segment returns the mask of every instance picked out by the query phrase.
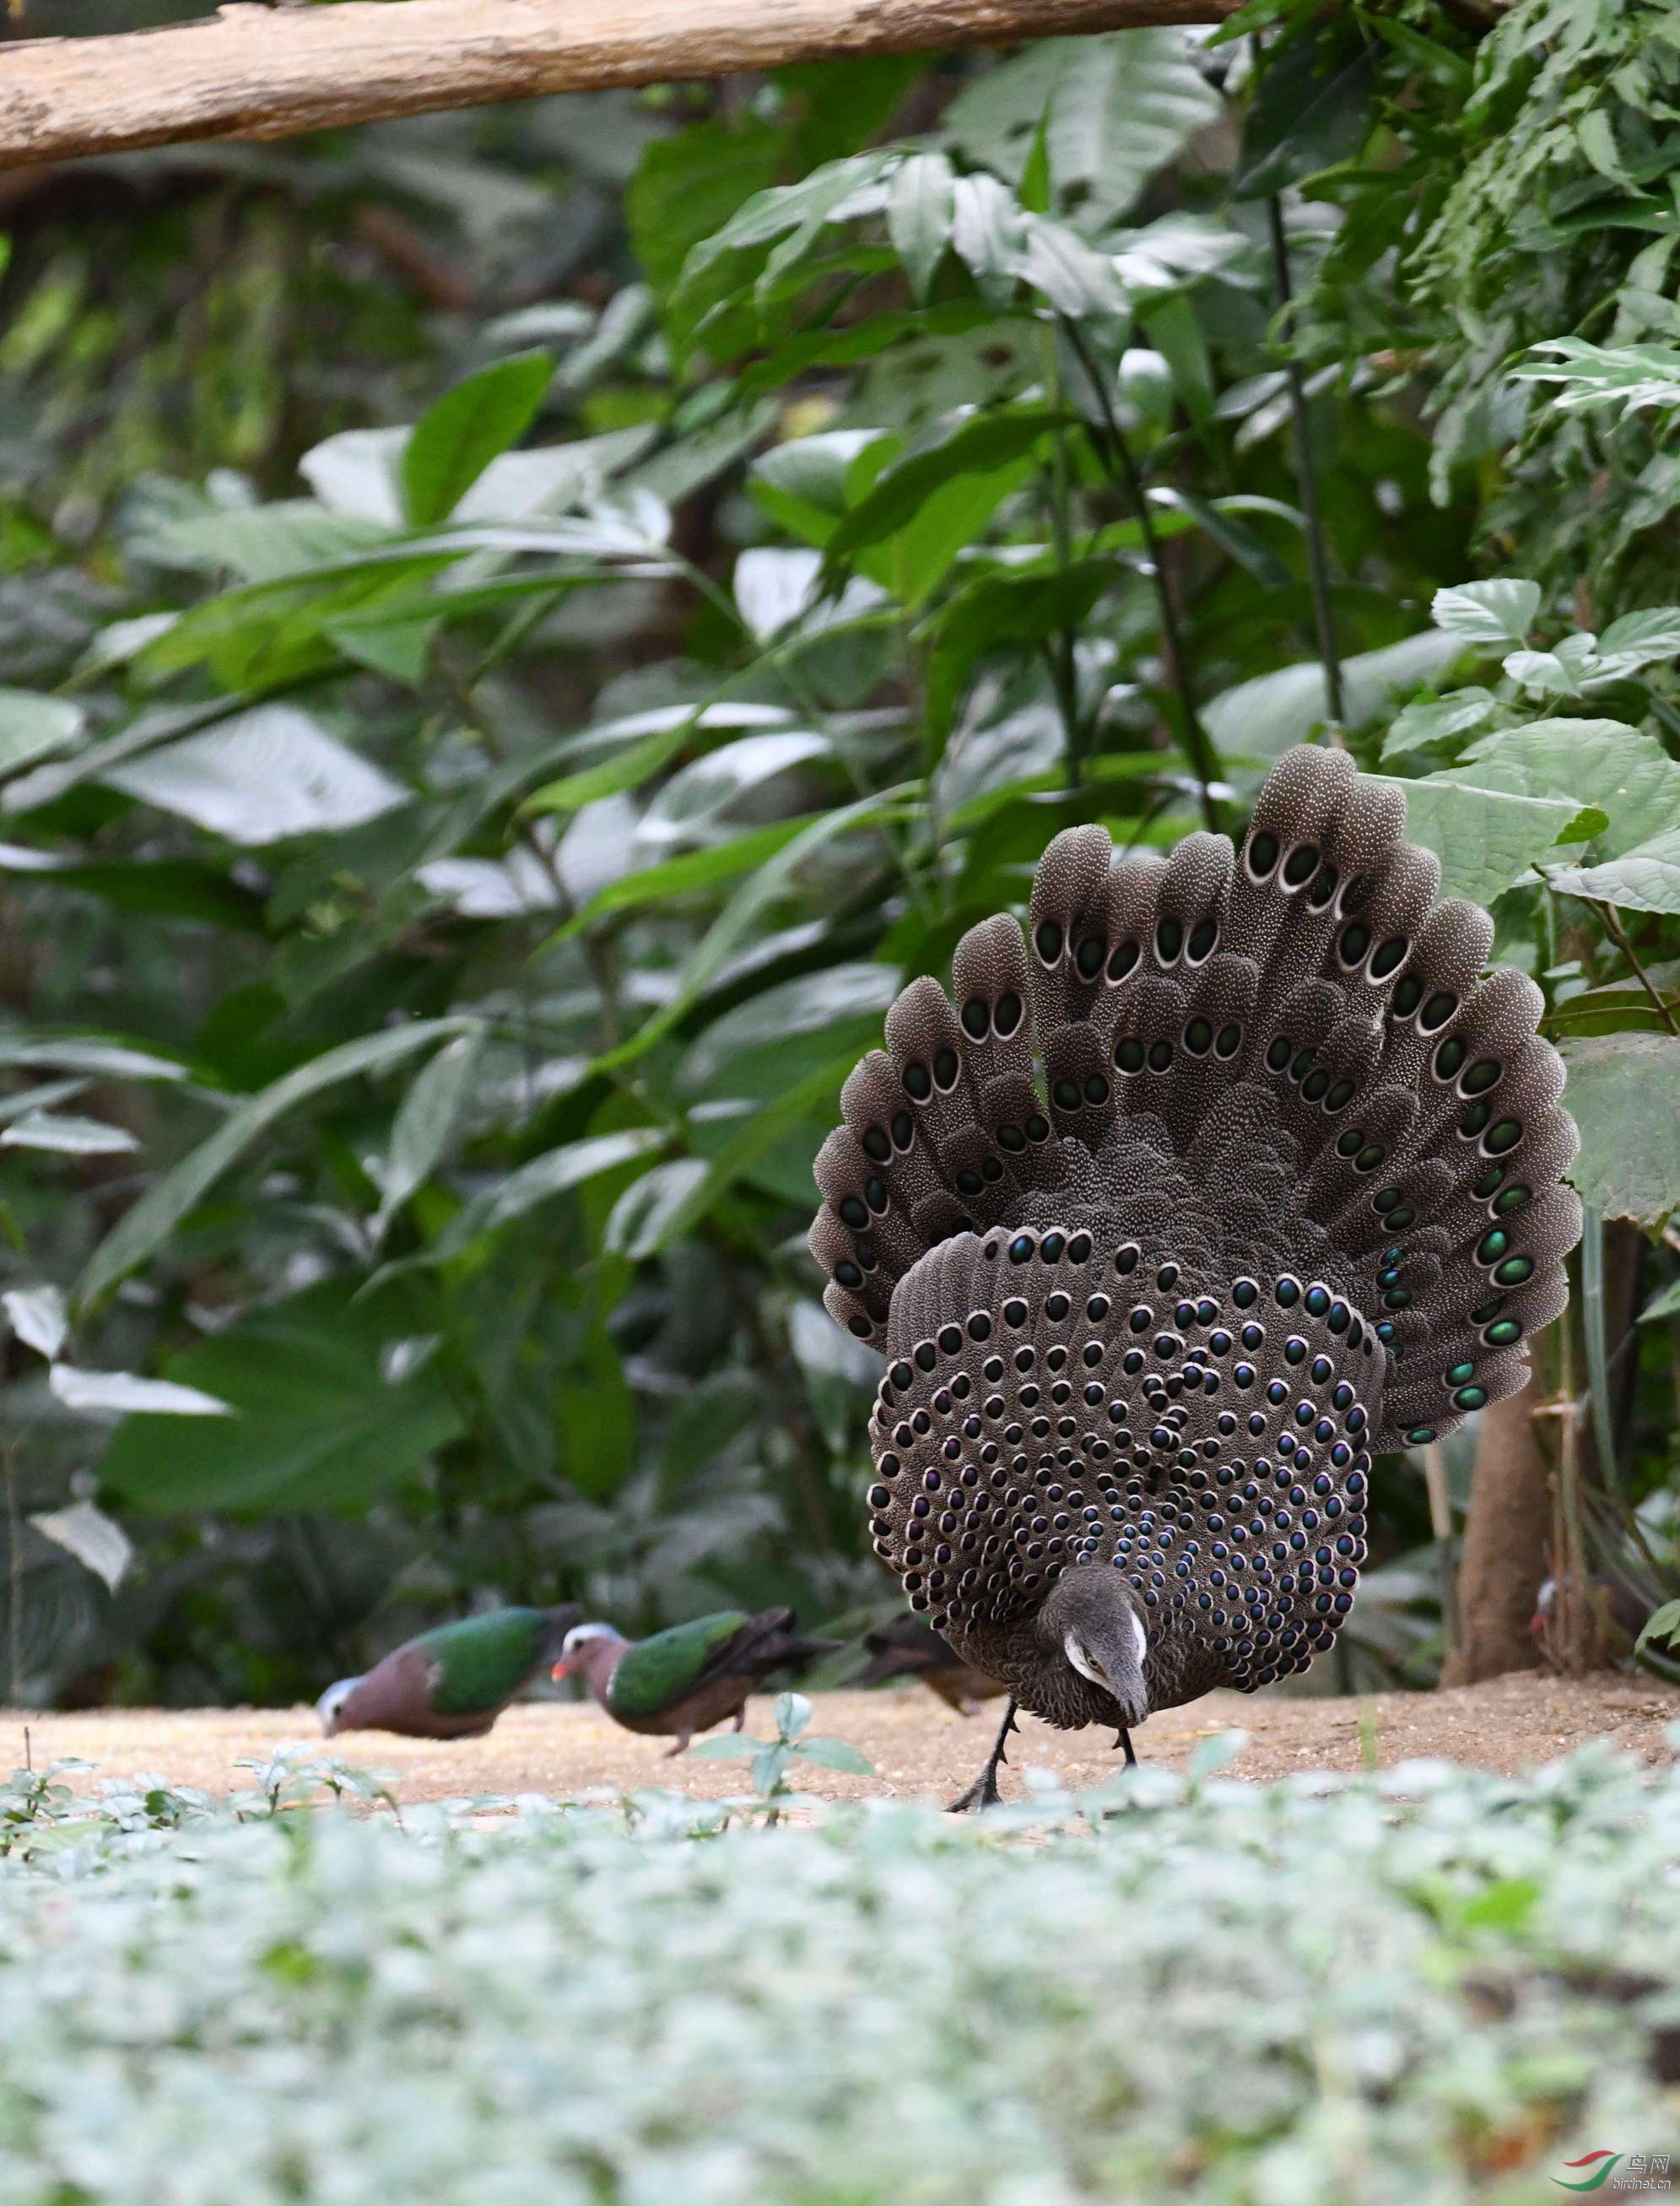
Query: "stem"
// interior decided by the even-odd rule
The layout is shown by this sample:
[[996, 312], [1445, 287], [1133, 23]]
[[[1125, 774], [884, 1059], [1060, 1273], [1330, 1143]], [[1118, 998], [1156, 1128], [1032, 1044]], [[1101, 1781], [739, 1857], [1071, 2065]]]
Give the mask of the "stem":
[[[1084, 735], [1079, 711], [1074, 631], [1064, 621], [1047, 653], [1067, 748], [1067, 783], [1070, 790], [1076, 790], [1081, 783]], [[1059, 424], [1054, 432], [1049, 499], [1051, 531], [1059, 572], [1065, 574], [1071, 561], [1071, 536], [1069, 516], [1069, 482], [1065, 432]], [[1060, 406], [1062, 395], [1056, 371], [1054, 348], [1047, 328], [1040, 331], [1046, 376], [1053, 404]]]
[[1433, 1534], [1438, 1550], [1444, 1641], [1449, 1654], [1459, 1644], [1460, 1635], [1453, 1550], [1453, 1532], [1445, 1450], [1439, 1442], [1427, 1444], [1421, 1451]]
[[8, 1435], [3, 1447], [9, 1551], [9, 1696], [14, 1705], [21, 1705], [21, 1683], [24, 1646], [24, 1556], [22, 1521], [17, 1487], [17, 1452], [15, 1442]]
[[1212, 785], [1219, 778], [1219, 761], [1197, 712], [1177, 618], [1141, 473], [1118, 422], [1105, 383], [1081, 332], [1070, 319], [1061, 317], [1061, 327], [1082, 367], [1103, 416], [1103, 432], [1088, 421], [1084, 425], [1101, 462], [1122, 483], [1143, 538], [1146, 557], [1157, 599], [1171, 680], [1178, 695], [1186, 747], [1197, 782], [1200, 806], [1206, 827], [1214, 833], [1222, 832], [1222, 818]]
[[1623, 925], [1617, 908], [1609, 902], [1596, 902], [1594, 906], [1616, 945], [1621, 951], [1669, 1033], [1680, 1039], [1680, 1027], [1672, 1007], [1666, 1001], [1642, 965]]
[[1581, 1425], [1570, 1313], [1566, 1311], [1558, 1324], [1559, 1499], [1562, 1523], [1562, 1552], [1556, 1574], [1560, 1650], [1570, 1672], [1577, 1673], [1587, 1666], [1586, 1623], [1591, 1613], [1586, 1577], [1588, 1558], [1582, 1506]]
[[[1291, 349], [1284, 362], [1294, 426], [1318, 653], [1324, 670], [1331, 741], [1341, 748], [1345, 708], [1341, 664], [1336, 634], [1327, 552], [1320, 502], [1316, 466], [1312, 448], [1308, 403], [1301, 365]], [[1293, 295], [1281, 196], [1272, 194], [1266, 200], [1267, 220], [1279, 314], [1286, 340], [1290, 335], [1293, 320]]]

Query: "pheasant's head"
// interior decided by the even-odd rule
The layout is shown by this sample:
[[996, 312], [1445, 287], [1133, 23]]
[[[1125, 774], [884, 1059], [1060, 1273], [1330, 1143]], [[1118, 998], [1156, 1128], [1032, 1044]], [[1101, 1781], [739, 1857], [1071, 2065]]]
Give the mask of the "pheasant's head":
[[1116, 1569], [1088, 1565], [1064, 1571], [1040, 1609], [1036, 1621], [1038, 1635], [1081, 1675], [1110, 1696], [1117, 1706], [1116, 1723], [1127, 1729], [1143, 1722], [1150, 1704], [1143, 1666], [1148, 1649], [1148, 1636], [1131, 1589]]

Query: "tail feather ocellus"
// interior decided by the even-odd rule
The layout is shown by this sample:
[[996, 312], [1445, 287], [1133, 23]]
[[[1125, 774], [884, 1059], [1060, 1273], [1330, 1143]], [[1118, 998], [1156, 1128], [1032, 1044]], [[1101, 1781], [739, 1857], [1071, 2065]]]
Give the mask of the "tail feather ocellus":
[[[1161, 858], [1116, 860], [1108, 832], [1089, 826], [1057, 835], [1037, 868], [1026, 928], [1002, 915], [971, 929], [955, 953], [952, 1000], [928, 977], [907, 987], [842, 1093], [843, 1120], [816, 1160], [823, 1203], [810, 1236], [835, 1320], [888, 1356], [872, 1430], [873, 1543], [926, 1617], [1026, 1706], [1060, 1724], [1135, 1720], [1221, 1684], [1252, 1688], [1308, 1665], [1349, 1610], [1361, 1560], [1371, 1454], [1432, 1440], [1524, 1383], [1528, 1339], [1562, 1311], [1580, 1204], [1559, 1178], [1576, 1148], [1557, 1052], [1535, 1034], [1540, 992], [1515, 970], [1482, 971], [1492, 923], [1469, 903], [1436, 903], [1438, 862], [1403, 840], [1404, 798], [1335, 751], [1300, 748], [1284, 758], [1262, 789], [1243, 847], [1199, 832]], [[1118, 1674], [1140, 1642], [1143, 1684]]]

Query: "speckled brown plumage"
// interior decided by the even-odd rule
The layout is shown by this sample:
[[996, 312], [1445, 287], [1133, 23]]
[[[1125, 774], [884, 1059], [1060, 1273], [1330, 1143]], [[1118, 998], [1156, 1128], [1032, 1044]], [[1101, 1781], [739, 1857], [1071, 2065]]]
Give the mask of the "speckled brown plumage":
[[843, 1089], [843, 1118], [815, 1167], [825, 1201], [811, 1236], [835, 1318], [888, 1356], [872, 1431], [871, 1535], [922, 1615], [1032, 1710], [1063, 1726], [1115, 1720], [1116, 1694], [1080, 1672], [1046, 1622], [1045, 1601], [1068, 1571], [1103, 1572], [1115, 1649], [1132, 1613], [1145, 1627], [1147, 1705], [1166, 1708], [1223, 1684], [1250, 1689], [1308, 1665], [1346, 1617], [1359, 1577], [1372, 1452], [1432, 1440], [1524, 1382], [1527, 1339], [1561, 1310], [1580, 1206], [1558, 1178], [1575, 1150], [1557, 1053], [1534, 1033], [1540, 992], [1512, 970], [1480, 975], [1492, 921], [1467, 903], [1435, 903], [1437, 862], [1403, 841], [1404, 800], [1395, 786], [1361, 779], [1343, 753], [1298, 749], [1270, 775], [1240, 854], [1223, 837], [1192, 834], [1169, 856], [1117, 862], [1105, 830], [1070, 829], [1049, 845], [1034, 882], [1026, 935], [1006, 916], [971, 930], [956, 952], [953, 1005], [930, 978], [914, 981], [888, 1014], [885, 1050], [866, 1057]]

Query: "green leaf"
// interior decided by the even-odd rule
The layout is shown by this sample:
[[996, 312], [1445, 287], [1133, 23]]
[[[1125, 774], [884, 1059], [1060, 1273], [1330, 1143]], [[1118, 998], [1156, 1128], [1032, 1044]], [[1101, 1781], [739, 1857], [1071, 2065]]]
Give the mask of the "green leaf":
[[1497, 703], [1491, 692], [1482, 688], [1469, 688], [1440, 700], [1421, 700], [1405, 707], [1392, 722], [1385, 737], [1381, 754], [1384, 761], [1424, 748], [1438, 742], [1445, 742], [1482, 724], [1494, 712]]
[[104, 784], [244, 847], [257, 847], [292, 835], [354, 827], [407, 801], [408, 792], [368, 760], [325, 732], [312, 716], [292, 706], [274, 703], [234, 715], [215, 728], [152, 749], [103, 772]]
[[0, 688], [0, 776], [9, 774], [78, 743], [83, 737], [86, 718], [80, 707], [71, 700], [46, 695], [22, 689]]
[[55, 1285], [45, 1284], [33, 1287], [8, 1290], [3, 1297], [6, 1317], [17, 1338], [51, 1362], [57, 1356], [69, 1334], [69, 1319], [63, 1293]]
[[657, 1254], [687, 1221], [693, 1200], [707, 1178], [710, 1168], [704, 1160], [683, 1156], [655, 1166], [635, 1180], [619, 1197], [607, 1221], [605, 1246], [637, 1263]]
[[80, 1156], [133, 1153], [140, 1144], [128, 1130], [84, 1117], [35, 1111], [21, 1117], [0, 1130], [0, 1146]]
[[170, 1381], [208, 1391], [237, 1413], [224, 1418], [132, 1416], [110, 1444], [100, 1466], [101, 1483], [140, 1509], [157, 1512], [206, 1509], [265, 1517], [296, 1510], [360, 1514], [378, 1496], [413, 1476], [463, 1428], [437, 1359], [417, 1343], [395, 1337], [370, 1306], [352, 1300], [350, 1282], [333, 1279], [255, 1311], [169, 1360]]
[[491, 462], [515, 444], [535, 421], [554, 375], [554, 360], [545, 351], [531, 351], [506, 358], [462, 380], [445, 392], [418, 421], [402, 454], [401, 477], [406, 516], [412, 526], [426, 527], [445, 521]]
[[1022, 408], [963, 414], [886, 466], [866, 495], [846, 512], [826, 548], [831, 562], [895, 534], [919, 516], [930, 497], [957, 477], [1008, 470], [1024, 456], [1030, 455], [1062, 416], [1046, 408]]
[[1680, 1279], [1677, 1279], [1658, 1293], [1639, 1315], [1638, 1322], [1644, 1323], [1680, 1315]]
[[1004, 567], [982, 574], [955, 592], [930, 623], [927, 633], [932, 649], [927, 689], [926, 718], [938, 755], [955, 716], [968, 676], [977, 662], [996, 653], [1031, 650], [1064, 630], [1076, 631], [1117, 577], [1112, 559], [1091, 557], [1051, 572], [1023, 574]]
[[1432, 616], [1438, 628], [1468, 641], [1492, 643], [1522, 643], [1539, 613], [1541, 598], [1540, 585], [1529, 580], [1504, 578], [1439, 589], [1432, 603]]
[[799, 1740], [792, 1749], [795, 1756], [823, 1767], [844, 1773], [865, 1776], [874, 1775], [874, 1765], [860, 1750], [837, 1738], [819, 1736]]
[[223, 1417], [235, 1415], [234, 1404], [199, 1386], [176, 1381], [147, 1379], [130, 1373], [87, 1370], [54, 1362], [48, 1374], [52, 1396], [74, 1414], [101, 1419], [113, 1419], [140, 1413], [167, 1415], [170, 1419]]
[[1650, 343], [1604, 348], [1570, 336], [1533, 346], [1532, 356], [1510, 371], [1518, 379], [1556, 384], [1563, 387], [1552, 394], [1552, 403], [1564, 412], [1617, 405], [1625, 413], [1680, 406], [1680, 350]]
[[433, 1172], [447, 1148], [482, 1055], [484, 1035], [479, 1029], [450, 1040], [421, 1070], [406, 1094], [394, 1122], [389, 1153], [380, 1172], [381, 1205], [374, 1227], [375, 1239], [381, 1237], [391, 1218]]
[[1661, 1637], [1671, 1646], [1680, 1643], [1680, 1598], [1663, 1604], [1647, 1619], [1635, 1643], [1635, 1653], [1641, 1652], [1647, 1644]]
[[181, 1221], [256, 1139], [294, 1106], [348, 1078], [387, 1069], [439, 1042], [476, 1029], [477, 1020], [455, 1017], [420, 1022], [363, 1036], [328, 1051], [288, 1074], [236, 1107], [213, 1134], [158, 1179], [96, 1248], [74, 1291], [77, 1304], [86, 1310], [158, 1251]]
[[1482, 785], [1534, 796], [1552, 796], [1600, 809], [1608, 824], [1598, 835], [1603, 856], [1612, 857], [1630, 851], [1655, 835], [1680, 826], [1680, 769], [1655, 738], [1617, 721], [1555, 718], [1480, 736], [1469, 747], [1460, 772]]
[[801, 815], [685, 853], [623, 876], [599, 890], [587, 905], [543, 945], [545, 950], [571, 938], [615, 913], [679, 897], [728, 880], [763, 863], [821, 815]]
[[711, 119], [649, 141], [625, 194], [625, 211], [636, 258], [657, 294], [669, 295], [691, 249], [721, 230], [744, 202], [774, 182], [786, 144], [783, 132], [749, 115], [736, 120]]
[[[1212, 699], [1201, 714], [1210, 736], [1225, 758], [1269, 765], [1291, 746], [1307, 740], [1328, 718], [1328, 699], [1322, 665], [1317, 660], [1299, 663], [1244, 682]], [[1427, 629], [1397, 643], [1345, 659], [1343, 669], [1346, 720], [1350, 728], [1359, 728], [1383, 711], [1397, 694], [1439, 677], [1463, 654], [1463, 640]]]
[[1476, 784], [1469, 771], [1411, 781], [1372, 777], [1402, 790], [1407, 801], [1407, 834], [1410, 839], [1434, 853], [1442, 862], [1441, 894], [1489, 904], [1547, 852], [1577, 815], [1579, 807], [1570, 800], [1518, 795]]
[[1194, 40], [1178, 28], [1144, 28], [1101, 37], [1040, 41], [998, 68], [973, 77], [945, 112], [944, 129], [967, 157], [1018, 186], [1041, 125], [1054, 199], [1075, 207], [1080, 221], [1099, 226], [1127, 212], [1153, 175], [1173, 159], [1194, 134], [1219, 116], [1222, 104], [1197, 67]]
[[887, 204], [888, 235], [904, 267], [914, 295], [925, 301], [935, 271], [950, 241], [956, 206], [951, 167], [943, 152], [913, 153], [893, 176]]
[[1611, 861], [1594, 867], [1560, 868], [1548, 875], [1551, 885], [1558, 891], [1631, 909], [1665, 913], [1680, 913], [1680, 828], [1675, 828], [1632, 848]]
[[1568, 1071], [1565, 1102], [1580, 1130], [1582, 1147], [1568, 1175], [1585, 1201], [1608, 1218], [1628, 1218], [1647, 1226], [1660, 1224], [1680, 1201], [1680, 1117], [1673, 1100], [1680, 1090], [1680, 1040], [1665, 1033], [1630, 1032], [1592, 1037], [1565, 1039], [1560, 1046]]
[[1349, 24], [1340, 33], [1320, 37], [1308, 29], [1280, 43], [1266, 61], [1248, 114], [1232, 189], [1240, 200], [1270, 195], [1348, 160], [1358, 152], [1370, 130], [1376, 81], [1373, 54], [1356, 25]]
[[667, 1142], [669, 1136], [658, 1127], [636, 1127], [598, 1136], [548, 1151], [513, 1172], [463, 1206], [437, 1240], [420, 1255], [386, 1270], [382, 1279], [414, 1266], [442, 1264], [462, 1254], [479, 1237], [494, 1231], [549, 1200], [598, 1176], [646, 1156]]

